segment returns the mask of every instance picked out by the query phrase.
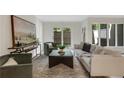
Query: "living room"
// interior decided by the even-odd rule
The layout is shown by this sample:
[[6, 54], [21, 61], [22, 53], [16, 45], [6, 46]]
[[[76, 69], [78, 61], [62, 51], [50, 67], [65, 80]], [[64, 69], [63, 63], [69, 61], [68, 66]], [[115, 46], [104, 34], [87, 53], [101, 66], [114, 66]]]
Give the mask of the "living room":
[[43, 92], [48, 93], [54, 92], [55, 93], [61, 92], [59, 93], [97, 93], [101, 92], [124, 93], [124, 79], [123, 81], [124, 73], [124, 11], [124, 0], [60, 0], [1, 0], [0, 3], [0, 79], [1, 85], [0, 83], [1, 92], [6, 93], [17, 93], [17, 92], [21, 93], [25, 92], [35, 93], [39, 93]]
[[[0, 40], [1, 46], [0, 44], [1, 67], [1, 77], [22, 77], [45, 78], [65, 78], [100, 77], [123, 77], [124, 70], [123, 65], [123, 59], [124, 61], [123, 55], [124, 53], [123, 48], [124, 42], [123, 31], [124, 16], [114, 16], [106, 15], [108, 16], [100, 15], [102, 16], [89, 15], [91, 16], [85, 15], [0, 15], [0, 30], [1, 28]], [[16, 34], [24, 31], [28, 31], [34, 35], [32, 35], [35, 40], [29, 39], [31, 36], [25, 38], [23, 34]], [[12, 63], [18, 61], [15, 65]], [[17, 66], [23, 65], [21, 68]], [[24, 66], [28, 64], [28, 67]], [[12, 70], [16, 68], [16, 71]], [[7, 70], [4, 72], [5, 68]], [[19, 58], [23, 57], [23, 59]], [[10, 61], [10, 63], [7, 62]], [[25, 71], [25, 73], [22, 72]]]

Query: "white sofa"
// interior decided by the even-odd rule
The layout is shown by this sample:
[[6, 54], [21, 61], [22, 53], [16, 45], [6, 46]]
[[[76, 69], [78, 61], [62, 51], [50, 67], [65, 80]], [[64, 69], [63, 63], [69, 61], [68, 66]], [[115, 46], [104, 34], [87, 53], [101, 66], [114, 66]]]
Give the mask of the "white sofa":
[[93, 55], [91, 63], [91, 67], [90, 76], [95, 76], [93, 77], [97, 76], [101, 76], [114, 77], [123, 77], [124, 75], [124, 57], [120, 56], [105, 55]]
[[97, 48], [93, 50], [95, 51], [91, 51], [93, 52], [91, 53], [86, 52], [81, 50], [83, 49], [75, 49], [75, 53], [78, 59], [81, 63], [85, 69], [89, 74], [90, 77], [123, 77], [124, 75], [124, 57], [122, 56], [121, 55], [119, 52], [111, 50], [107, 48], [100, 47], [96, 47]]

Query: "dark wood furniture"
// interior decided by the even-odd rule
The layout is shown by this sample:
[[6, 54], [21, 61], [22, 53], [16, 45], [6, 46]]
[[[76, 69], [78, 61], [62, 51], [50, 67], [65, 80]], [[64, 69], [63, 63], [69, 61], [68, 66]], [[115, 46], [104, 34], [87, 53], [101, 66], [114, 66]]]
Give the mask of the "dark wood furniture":
[[[37, 43], [33, 43], [35, 44], [30, 44], [18, 47], [7, 48], [12, 50], [14, 51], [10, 52], [10, 54], [19, 53], [19, 54], [23, 53], [27, 53], [33, 50], [37, 50], [35, 52], [36, 52], [36, 56], [39, 56], [37, 55], [41, 56], [41, 44]], [[40, 47], [40, 53], [38, 55], [37, 51], [38, 47]]]
[[49, 58], [49, 68], [50, 68], [61, 63], [63, 63], [65, 65], [70, 66], [68, 67], [73, 68], [73, 55], [71, 51], [69, 50], [65, 50], [65, 54], [61, 56], [58, 52], [58, 50], [54, 50], [50, 53]]

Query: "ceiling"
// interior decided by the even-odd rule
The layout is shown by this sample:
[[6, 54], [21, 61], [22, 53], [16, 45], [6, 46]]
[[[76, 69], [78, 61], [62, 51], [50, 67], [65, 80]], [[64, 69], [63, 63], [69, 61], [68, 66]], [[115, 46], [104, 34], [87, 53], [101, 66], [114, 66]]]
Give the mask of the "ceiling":
[[77, 15], [39, 15], [37, 16], [41, 21], [46, 22], [67, 22], [70, 21], [68, 22], [73, 21], [82, 21], [87, 18], [87, 16]]
[[35, 16], [37, 17], [43, 22], [80, 22], [84, 20], [89, 17], [94, 17], [97, 18], [95, 17], [99, 18], [103, 17], [112, 18], [124, 18], [124, 15], [39, 15]]

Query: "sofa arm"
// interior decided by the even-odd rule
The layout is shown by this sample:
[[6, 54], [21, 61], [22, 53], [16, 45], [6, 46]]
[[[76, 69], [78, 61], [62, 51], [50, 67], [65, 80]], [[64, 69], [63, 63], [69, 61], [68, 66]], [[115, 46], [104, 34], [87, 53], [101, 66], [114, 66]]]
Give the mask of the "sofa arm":
[[20, 65], [6, 66], [0, 67], [0, 77], [3, 78], [31, 78], [32, 76], [32, 64], [18, 64]]
[[91, 74], [90, 72], [91, 76], [124, 76], [124, 57], [118, 56], [104, 55], [93, 55], [91, 63]]

